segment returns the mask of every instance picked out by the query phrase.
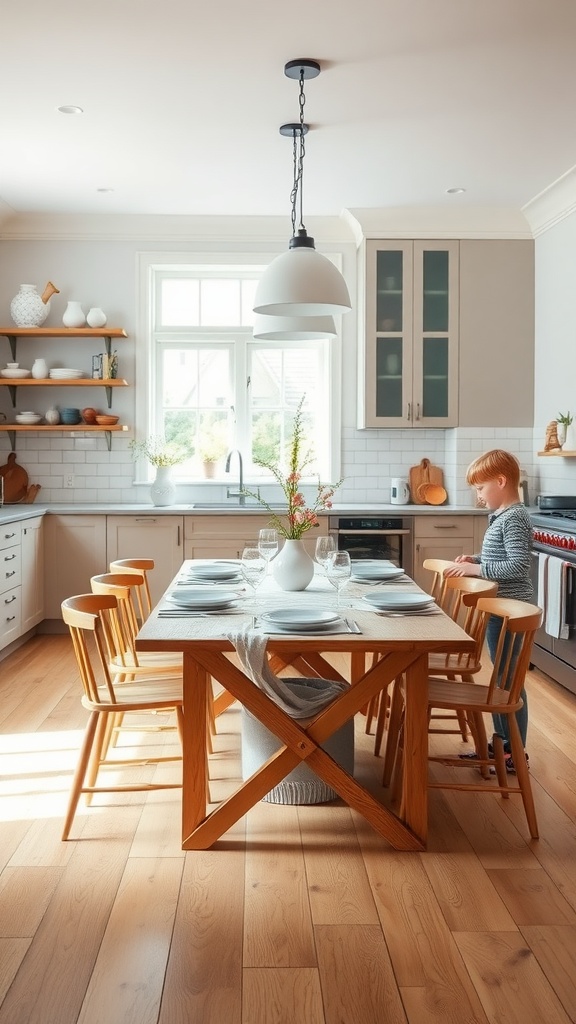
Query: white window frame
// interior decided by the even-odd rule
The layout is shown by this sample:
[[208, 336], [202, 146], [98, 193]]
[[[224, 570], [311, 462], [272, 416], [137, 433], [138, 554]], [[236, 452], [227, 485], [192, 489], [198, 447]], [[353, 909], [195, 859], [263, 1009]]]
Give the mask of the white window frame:
[[[143, 438], [154, 432], [150, 426], [150, 415], [155, 397], [155, 366], [157, 351], [153, 345], [154, 332], [152, 290], [159, 286], [160, 272], [204, 271], [212, 268], [224, 274], [245, 269], [247, 278], [252, 267], [256, 273], [260, 274], [277, 254], [273, 253], [230, 253], [183, 253], [141, 252], [137, 254], [137, 320], [135, 362], [135, 424], [134, 437]], [[337, 325], [338, 334], [324, 346], [326, 352], [327, 394], [326, 420], [328, 424], [327, 439], [329, 450], [326, 480], [339, 480], [341, 470], [341, 380], [342, 352], [341, 335]], [[249, 348], [269, 348], [274, 342], [251, 340], [251, 328], [242, 329], [250, 339], [244, 347], [235, 344], [240, 331], [212, 330], [214, 342], [232, 343], [235, 361], [233, 373], [247, 375], [247, 363], [239, 366], [238, 357], [240, 351], [247, 354]], [[243, 424], [247, 430], [247, 399], [242, 409], [241, 398], [237, 408], [239, 425], [235, 444], [246, 452], [248, 441]], [[135, 484], [149, 484], [153, 470], [143, 458], [135, 464]], [[206, 338], [206, 328], [170, 328], [165, 333], [175, 343], [183, 332], [189, 339], [196, 333]], [[340, 270], [342, 261], [340, 253], [333, 253], [328, 256]], [[192, 478], [182, 482], [194, 486], [203, 484], [201, 480]], [[282, 347], [302, 347], [300, 342], [281, 342]], [[246, 395], [245, 389], [238, 389], [238, 395]], [[323, 343], [310, 342], [321, 347]], [[264, 483], [261, 477], [255, 483]], [[250, 476], [245, 481], [250, 486]]]

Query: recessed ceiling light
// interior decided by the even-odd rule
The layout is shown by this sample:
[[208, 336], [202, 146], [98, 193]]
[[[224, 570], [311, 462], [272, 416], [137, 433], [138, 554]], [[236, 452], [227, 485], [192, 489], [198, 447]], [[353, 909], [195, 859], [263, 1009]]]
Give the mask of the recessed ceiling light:
[[115, 191], [114, 188], [106, 187], [101, 187], [96, 189], [96, 191], [103, 194], [113, 193]]
[[454, 187], [446, 189], [446, 194], [461, 194], [466, 192], [466, 189], [462, 187]]
[[80, 106], [74, 105], [62, 105], [57, 108], [59, 113], [66, 114], [78, 115], [83, 114], [84, 110]]

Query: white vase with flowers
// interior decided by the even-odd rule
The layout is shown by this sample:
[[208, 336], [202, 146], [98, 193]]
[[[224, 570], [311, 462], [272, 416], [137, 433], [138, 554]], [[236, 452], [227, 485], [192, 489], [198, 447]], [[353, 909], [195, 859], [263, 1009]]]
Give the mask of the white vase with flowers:
[[288, 469], [285, 473], [275, 464], [264, 460], [254, 459], [255, 463], [270, 472], [280, 486], [286, 499], [286, 514], [278, 514], [259, 494], [246, 490], [245, 494], [256, 499], [270, 514], [270, 524], [286, 542], [272, 562], [272, 575], [282, 589], [288, 591], [301, 591], [307, 587], [314, 575], [314, 562], [306, 550], [302, 538], [306, 532], [319, 526], [318, 513], [330, 509], [335, 489], [341, 484], [322, 484], [318, 478], [314, 500], [308, 505], [300, 487], [304, 472], [314, 461], [311, 449], [305, 447], [305, 429], [303, 421], [304, 396], [296, 409], [292, 438], [288, 447]]
[[144, 456], [156, 469], [156, 476], [150, 487], [150, 496], [153, 504], [158, 507], [174, 505], [176, 500], [176, 486], [171, 477], [171, 467], [184, 461], [190, 454], [187, 449], [175, 442], [167, 441], [162, 436], [152, 436], [142, 440], [132, 440], [129, 445], [135, 460]]

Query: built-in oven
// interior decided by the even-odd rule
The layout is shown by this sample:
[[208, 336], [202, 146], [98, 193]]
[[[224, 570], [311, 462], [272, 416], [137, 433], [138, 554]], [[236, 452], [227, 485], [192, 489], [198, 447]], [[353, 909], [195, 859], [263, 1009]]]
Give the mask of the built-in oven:
[[[533, 542], [531, 577], [535, 598], [539, 598], [544, 611], [544, 621], [536, 636], [531, 659], [535, 666], [576, 694], [576, 510], [556, 508], [549, 510], [544, 509], [531, 515]], [[561, 560], [563, 567], [561, 574], [560, 591], [552, 592], [549, 585], [544, 593], [539, 592], [540, 556], [547, 556]], [[552, 600], [556, 606], [561, 600], [563, 608], [561, 636], [550, 635], [546, 628], [549, 607]]]
[[359, 515], [341, 517], [331, 516], [329, 520], [329, 534], [335, 538], [337, 548], [348, 550], [352, 559], [364, 560], [369, 559], [386, 559], [403, 568], [407, 574], [412, 575], [413, 563], [413, 519], [409, 517], [386, 517], [374, 515], [359, 516]]

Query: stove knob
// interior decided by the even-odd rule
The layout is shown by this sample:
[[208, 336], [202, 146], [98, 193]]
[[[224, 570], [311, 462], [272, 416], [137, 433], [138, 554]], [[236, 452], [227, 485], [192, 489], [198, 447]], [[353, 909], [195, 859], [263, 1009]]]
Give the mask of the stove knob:
[[565, 549], [568, 547], [568, 538], [566, 537], [563, 537], [559, 538], [559, 546], [560, 546]]
[[569, 539], [568, 546], [570, 550], [576, 550], [576, 538], [572, 536]]

